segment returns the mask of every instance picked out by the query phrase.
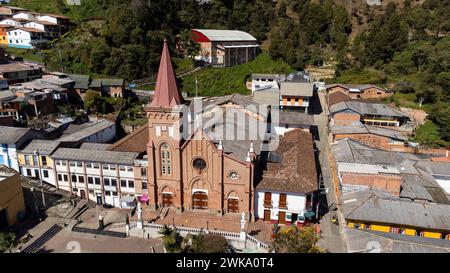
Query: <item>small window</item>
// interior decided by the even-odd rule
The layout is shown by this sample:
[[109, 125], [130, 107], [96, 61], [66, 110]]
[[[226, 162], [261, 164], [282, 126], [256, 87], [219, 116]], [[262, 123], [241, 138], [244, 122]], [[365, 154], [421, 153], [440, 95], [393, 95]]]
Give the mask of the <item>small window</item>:
[[133, 180], [129, 180], [128, 183], [128, 187], [130, 188], [134, 188], [134, 181]]
[[127, 171], [129, 172], [133, 172], [133, 167], [127, 167]]
[[110, 186], [110, 180], [106, 178], [104, 178], [104, 185], [106, 186]]
[[116, 179], [111, 179], [111, 186], [116, 186], [117, 184], [117, 183]]
[[63, 177], [64, 181], [67, 182], [68, 182], [68, 175], [64, 174]]
[[84, 176], [78, 176], [78, 182], [80, 183], [84, 183]]
[[58, 174], [57, 177], [58, 177], [58, 181], [64, 181], [62, 179], [62, 175], [60, 174]]
[[116, 170], [116, 166], [114, 165], [110, 165], [110, 170]]
[[93, 184], [94, 182], [94, 181], [93, 177], [88, 177], [88, 184]]
[[121, 180], [121, 187], [127, 187], [127, 185], [126, 180]]
[[86, 168], [92, 168], [92, 163], [86, 163]]
[[77, 176], [75, 175], [71, 175], [72, 182], [77, 182]]
[[95, 169], [99, 169], [99, 164], [97, 163], [93, 163], [93, 168]]
[[100, 185], [101, 183], [101, 181], [99, 177], [95, 177], [95, 183], [96, 185]]
[[47, 170], [43, 170], [43, 174], [44, 178], [48, 178], [49, 176], [49, 175]]
[[103, 164], [102, 169], [104, 170], [108, 170], [109, 169], [109, 165], [107, 164]]
[[119, 166], [120, 171], [126, 171], [126, 167], [121, 165], [120, 168]]
[[146, 182], [142, 182], [142, 189], [145, 189], [146, 191], [147, 187], [147, 183]]
[[31, 171], [30, 169], [27, 169], [27, 176], [32, 176]]

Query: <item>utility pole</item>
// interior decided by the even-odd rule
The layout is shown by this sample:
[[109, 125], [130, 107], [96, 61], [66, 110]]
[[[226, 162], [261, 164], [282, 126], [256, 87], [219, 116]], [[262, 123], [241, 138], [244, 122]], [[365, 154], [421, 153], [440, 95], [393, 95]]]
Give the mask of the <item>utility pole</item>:
[[196, 91], [195, 96], [197, 99], [198, 95], [198, 80], [196, 76], [195, 82], [196, 86]]
[[43, 186], [42, 171], [42, 169], [40, 161], [40, 157], [39, 150], [35, 150], [34, 153], [37, 159], [39, 172], [39, 176], [41, 187], [42, 199], [44, 210], [46, 207], [45, 198]]

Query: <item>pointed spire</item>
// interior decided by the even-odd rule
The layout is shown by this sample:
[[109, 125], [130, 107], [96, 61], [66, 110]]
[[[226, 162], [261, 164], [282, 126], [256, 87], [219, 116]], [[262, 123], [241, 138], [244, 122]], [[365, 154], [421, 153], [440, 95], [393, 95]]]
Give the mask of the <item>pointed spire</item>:
[[249, 162], [251, 162], [251, 156], [249, 151], [247, 154], [247, 156], [246, 161]]
[[249, 151], [250, 153], [254, 153], [254, 149], [253, 140], [250, 145]]
[[218, 146], [218, 150], [223, 150], [223, 147], [222, 140], [220, 140]]
[[174, 72], [166, 38], [164, 42], [163, 50], [161, 56], [160, 63], [153, 100], [149, 106], [156, 107], [174, 107], [183, 103], [184, 101], [178, 88], [177, 83], [176, 77]]

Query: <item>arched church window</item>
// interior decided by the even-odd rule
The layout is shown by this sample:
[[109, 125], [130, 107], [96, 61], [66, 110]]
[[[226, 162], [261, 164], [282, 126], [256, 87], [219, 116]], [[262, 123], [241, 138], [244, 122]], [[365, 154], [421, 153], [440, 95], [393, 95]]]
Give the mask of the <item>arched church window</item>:
[[166, 143], [160, 146], [162, 147], [160, 148], [161, 152], [160, 160], [161, 166], [161, 171], [162, 175], [170, 175], [171, 173], [171, 159], [170, 146]]

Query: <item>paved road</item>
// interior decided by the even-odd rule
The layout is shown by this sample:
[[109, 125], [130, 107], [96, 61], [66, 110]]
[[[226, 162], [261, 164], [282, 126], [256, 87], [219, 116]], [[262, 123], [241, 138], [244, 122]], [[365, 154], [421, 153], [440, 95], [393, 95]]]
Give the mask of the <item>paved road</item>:
[[[325, 92], [318, 92], [322, 109], [322, 112], [314, 116], [315, 123], [318, 128], [319, 139], [315, 141], [317, 147], [319, 151], [319, 157], [324, 185], [327, 190], [325, 203], [326, 201], [328, 207], [337, 204], [336, 192], [332, 178], [332, 176], [328, 154], [330, 153], [328, 135], [329, 137], [328, 126], [328, 107]], [[331, 210], [324, 215], [320, 222], [322, 237], [318, 244], [329, 251], [339, 253], [346, 252], [346, 245], [342, 236], [343, 232], [339, 226], [331, 223], [332, 215], [341, 218], [338, 211]], [[325, 206], [325, 204], [320, 205]], [[338, 210], [339, 206], [337, 206]]]

